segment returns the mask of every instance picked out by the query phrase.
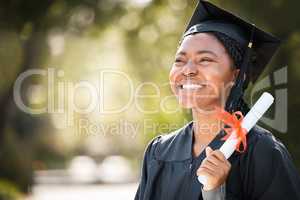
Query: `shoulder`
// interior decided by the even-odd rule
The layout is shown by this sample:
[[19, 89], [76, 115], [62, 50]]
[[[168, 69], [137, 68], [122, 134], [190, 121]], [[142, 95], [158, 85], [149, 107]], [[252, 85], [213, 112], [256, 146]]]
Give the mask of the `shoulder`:
[[252, 163], [256, 168], [260, 168], [263, 171], [264, 168], [268, 168], [265, 170], [270, 170], [269, 166], [274, 165], [278, 165], [285, 160], [291, 160], [291, 157], [288, 151], [282, 142], [278, 139], [269, 131], [259, 126], [255, 126], [251, 131], [247, 141], [248, 145], [247, 152], [245, 156], [241, 156], [247, 159], [246, 160], [250, 159]]
[[191, 123], [189, 123], [184, 126], [170, 133], [162, 135], [160, 135], [151, 140], [147, 147], [146, 153], [147, 151], [152, 154], [150, 155], [153, 155], [155, 159], [165, 161], [176, 161], [185, 160], [189, 158], [190, 156], [190, 146], [192, 143], [191, 127]]
[[[285, 146], [277, 139], [273, 136], [271, 132], [258, 126], [256, 126], [251, 133], [253, 135], [249, 135], [248, 152], [241, 156], [242, 162], [239, 162], [242, 171], [241, 176], [245, 183], [247, 188], [254, 188], [255, 194], [258, 196], [265, 196], [268, 194], [274, 196], [274, 191], [282, 186], [291, 186], [289, 191], [297, 191], [296, 187], [299, 187], [300, 182], [299, 175], [295, 166], [292, 160], [291, 156]], [[278, 194], [282, 194], [283, 190], [278, 190]], [[289, 189], [283, 187], [285, 191], [289, 190]], [[250, 189], [250, 192], [253, 193], [253, 189]], [[283, 199], [280, 196], [279, 199]], [[255, 183], [254, 185], [251, 183]]]
[[248, 140], [248, 142], [250, 149], [253, 147], [254, 152], [268, 152], [273, 151], [277, 149], [285, 148], [285, 147], [281, 142], [281, 141], [276, 138], [270, 131], [257, 125], [251, 130]]

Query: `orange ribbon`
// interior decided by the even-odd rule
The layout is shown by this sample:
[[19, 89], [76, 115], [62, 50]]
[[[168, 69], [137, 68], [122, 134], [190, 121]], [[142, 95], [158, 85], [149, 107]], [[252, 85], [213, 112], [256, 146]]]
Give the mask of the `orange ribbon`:
[[[219, 119], [225, 124], [229, 126], [228, 128], [224, 128], [225, 133], [226, 131], [226, 136], [222, 138], [222, 140], [226, 140], [230, 137], [233, 132], [235, 132], [235, 139], [238, 139], [238, 142], [236, 146], [236, 151], [240, 152], [238, 153], [244, 153], [247, 148], [247, 143], [246, 138], [247, 130], [243, 128], [241, 124], [244, 117], [242, 113], [243, 112], [237, 111], [231, 114], [228, 112], [220, 108], [216, 108], [217, 112], [216, 117]], [[241, 144], [243, 145], [243, 149], [240, 148]]]

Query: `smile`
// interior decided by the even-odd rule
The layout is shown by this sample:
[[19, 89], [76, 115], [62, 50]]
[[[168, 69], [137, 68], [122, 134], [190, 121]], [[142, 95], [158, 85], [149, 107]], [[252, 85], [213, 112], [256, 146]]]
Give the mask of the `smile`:
[[206, 86], [203, 84], [194, 84], [188, 83], [190, 84], [185, 84], [179, 85], [179, 88], [185, 90], [198, 90], [203, 88], [204, 87]]

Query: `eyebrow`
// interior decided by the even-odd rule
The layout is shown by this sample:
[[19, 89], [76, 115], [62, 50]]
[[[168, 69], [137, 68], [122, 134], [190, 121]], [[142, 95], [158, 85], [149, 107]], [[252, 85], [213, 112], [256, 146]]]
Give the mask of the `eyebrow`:
[[[217, 54], [216, 55], [213, 51], [205, 50], [200, 50], [195, 53], [197, 54], [202, 54], [206, 53], [214, 55], [216, 57], [218, 57]], [[186, 55], [187, 53], [183, 51], [181, 51], [178, 53], [176, 54], [182, 55]]]

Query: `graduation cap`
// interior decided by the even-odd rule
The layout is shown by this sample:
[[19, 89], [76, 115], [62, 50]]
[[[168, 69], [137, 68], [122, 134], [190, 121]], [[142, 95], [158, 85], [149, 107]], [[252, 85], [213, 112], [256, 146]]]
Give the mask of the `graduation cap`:
[[[183, 36], [184, 37], [188, 35], [204, 32], [218, 32], [224, 34], [239, 43], [245, 50], [242, 63], [240, 67], [240, 71], [239, 76], [235, 84], [231, 91], [230, 98], [231, 99], [230, 103], [232, 104], [243, 95], [243, 89], [244, 75], [248, 72], [252, 73], [247, 74], [250, 81], [255, 82], [263, 71], [280, 45], [280, 40], [274, 36], [262, 30], [254, 25], [231, 13], [205, 0], [199, 0], [199, 1]], [[230, 108], [226, 110], [233, 111], [235, 106], [236, 105], [228, 105]], [[255, 58], [252, 57], [254, 52]]]

